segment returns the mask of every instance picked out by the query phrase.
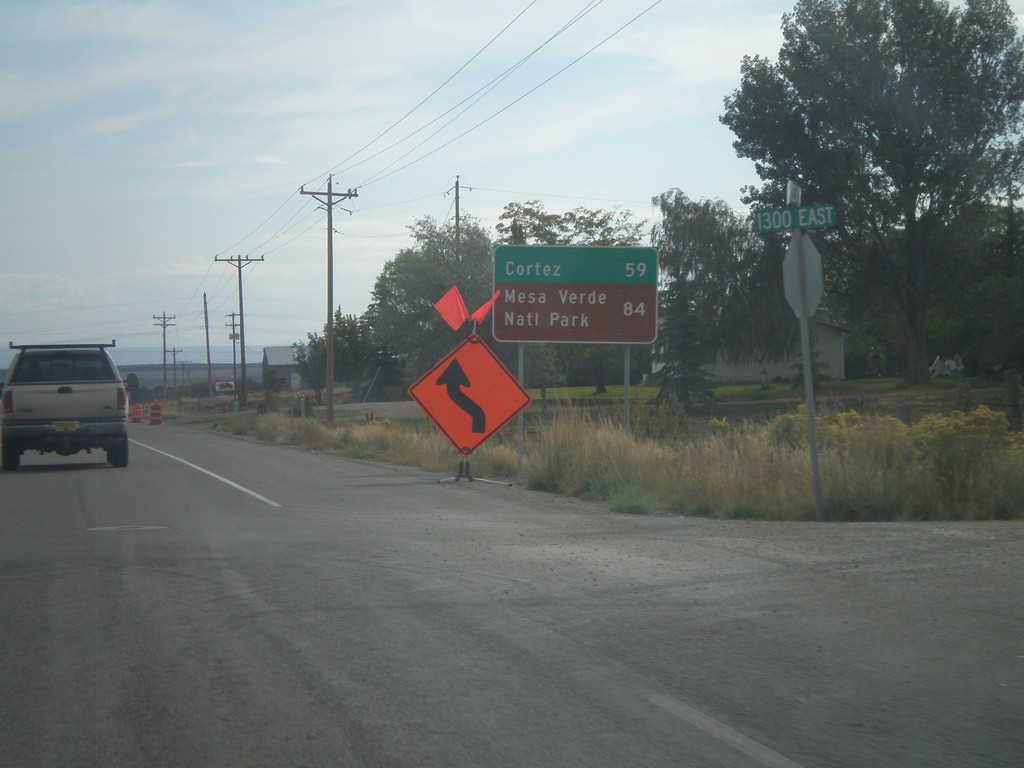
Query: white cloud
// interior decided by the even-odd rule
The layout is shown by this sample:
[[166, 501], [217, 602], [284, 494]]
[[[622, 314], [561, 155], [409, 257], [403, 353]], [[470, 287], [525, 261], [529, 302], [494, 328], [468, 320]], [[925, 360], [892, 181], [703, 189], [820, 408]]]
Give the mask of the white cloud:
[[[644, 201], [674, 185], [695, 197], [735, 198], [741, 185], [756, 182], [749, 165], [734, 158], [729, 133], [718, 123], [723, 98], [738, 84], [740, 59], [746, 53], [778, 54], [780, 15], [792, 9], [793, 0], [723, 0], [712, 5], [666, 1], [520, 102], [508, 106], [615, 31], [650, 3], [609, 0], [545, 46], [472, 108], [418, 148], [413, 148], [457, 113], [439, 118], [546, 41], [586, 4], [540, 1], [473, 61], [468, 61], [526, 5], [464, 0], [311, 0], [301, 3], [180, 0], [55, 0], [46, 3], [11, 2], [0, 4], [0, 159], [8, 181], [0, 197], [0, 323], [12, 333], [60, 327], [157, 335], [150, 317], [163, 311], [180, 316], [178, 347], [195, 329], [205, 291], [213, 312], [230, 312], [237, 301], [233, 269], [213, 264], [213, 255], [266, 254], [267, 261], [245, 276], [254, 314], [307, 318], [312, 331], [321, 325], [326, 261], [323, 213], [296, 192], [303, 182], [320, 189], [330, 169], [342, 190], [375, 178], [336, 220], [337, 299], [345, 311], [361, 312], [381, 266], [409, 243], [407, 227], [427, 214], [442, 222], [453, 213], [450, 189], [459, 173], [466, 188], [461, 208], [489, 226], [516, 192], [488, 192], [484, 188], [551, 194], [548, 210], [614, 206], [616, 200]], [[32, 252], [31, 274], [15, 274], [8, 254]], [[398, 121], [454, 74], [452, 81], [395, 127]]]

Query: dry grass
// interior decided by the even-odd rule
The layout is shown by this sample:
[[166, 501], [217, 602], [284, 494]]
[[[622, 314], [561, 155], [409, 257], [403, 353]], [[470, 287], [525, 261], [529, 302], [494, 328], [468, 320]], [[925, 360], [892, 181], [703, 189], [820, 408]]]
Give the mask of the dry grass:
[[[311, 450], [337, 454], [349, 457], [417, 467], [428, 471], [446, 474], [456, 472], [461, 458], [448, 441], [430, 424], [380, 419], [369, 421], [355, 417], [341, 418], [331, 427], [318, 420], [295, 418], [281, 414], [256, 414], [246, 413], [218, 421], [213, 425], [216, 429], [238, 435], [247, 435], [263, 441], [281, 445], [292, 445]], [[515, 447], [504, 443], [499, 439], [473, 453], [472, 470], [477, 476], [492, 475], [498, 479], [511, 480], [517, 475], [518, 457]]]
[[[663, 425], [658, 439], [624, 434], [620, 417], [570, 408], [554, 410], [544, 423], [530, 428], [521, 469], [517, 441], [510, 427], [471, 455], [473, 476], [520, 481], [533, 489], [607, 502], [616, 511], [637, 514], [681, 514], [734, 518], [812, 520], [815, 514], [805, 414], [794, 413], [766, 421], [733, 424], [712, 421], [695, 440]], [[985, 423], [988, 452], [966, 472], [954, 471], [934, 458], [962, 450], [958, 442], [964, 430], [914, 430], [887, 416], [863, 417], [851, 411], [818, 419], [817, 426], [824, 512], [827, 519], [851, 521], [938, 519], [1019, 519], [1024, 517], [1024, 449], [1004, 430], [992, 438], [991, 417]], [[410, 466], [446, 475], [456, 471], [460, 457], [447, 440], [427, 421], [350, 420], [328, 427], [317, 421], [271, 414], [228, 417], [218, 428], [275, 443]]]

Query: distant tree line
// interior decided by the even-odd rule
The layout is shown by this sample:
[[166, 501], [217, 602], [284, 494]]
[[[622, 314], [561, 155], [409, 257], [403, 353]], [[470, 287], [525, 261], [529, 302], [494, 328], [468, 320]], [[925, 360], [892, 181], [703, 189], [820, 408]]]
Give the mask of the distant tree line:
[[[737, 155], [753, 160], [762, 185], [744, 189], [744, 202], [755, 208], [783, 208], [787, 180], [800, 182], [806, 202], [835, 204], [840, 225], [813, 233], [824, 260], [826, 291], [817, 316], [849, 329], [850, 374], [864, 373], [869, 355], [884, 373], [918, 381], [928, 377], [929, 356], [961, 356], [969, 374], [1024, 367], [1024, 214], [1017, 204], [1024, 182], [1024, 45], [1006, 0], [971, 0], [953, 7], [937, 0], [801, 0], [782, 20], [783, 42], [776, 62], [760, 56], [743, 58], [740, 86], [726, 98], [722, 122], [734, 132]], [[792, 347], [796, 324], [783, 295], [781, 263], [786, 249], [786, 234], [755, 235], [748, 217], [715, 200], [694, 200], [674, 188], [652, 199], [659, 218], [650, 227], [627, 212], [584, 209], [552, 214], [537, 200], [506, 205], [492, 236], [472, 218], [455, 225], [424, 218], [410, 226], [413, 243], [385, 264], [375, 283], [369, 308], [360, 317], [335, 313], [335, 380], [377, 397], [403, 397], [406, 386], [461, 340], [438, 316], [433, 304], [455, 284], [472, 310], [491, 298], [493, 246], [498, 243], [631, 246], [649, 243], [660, 250], [659, 344], [631, 356], [635, 380], [657, 360], [662, 383], [685, 399], [704, 384], [701, 366], [718, 358], [773, 357]], [[599, 388], [622, 377], [622, 356], [613, 345], [527, 344], [525, 372], [527, 387], [586, 384]], [[324, 335], [313, 333], [295, 349], [304, 381], [319, 392], [326, 382]], [[513, 368], [514, 345], [492, 345]], [[489, 323], [476, 330], [491, 343]]]
[[827, 311], [886, 349], [892, 367], [914, 382], [926, 378], [932, 351], [949, 358], [958, 352], [974, 371], [1021, 363], [1021, 211], [1014, 203], [1020, 198], [1024, 152], [1024, 48], [1014, 16], [1005, 0], [969, 0], [954, 7], [936, 0], [802, 0], [782, 19], [783, 43], [776, 62], [760, 56], [743, 58], [740, 87], [726, 99], [722, 122], [734, 132], [736, 153], [753, 161], [763, 186], [746, 188], [746, 202], [760, 208], [780, 208], [787, 180], [800, 182], [808, 201], [836, 204], [841, 226], [821, 232], [827, 279]]

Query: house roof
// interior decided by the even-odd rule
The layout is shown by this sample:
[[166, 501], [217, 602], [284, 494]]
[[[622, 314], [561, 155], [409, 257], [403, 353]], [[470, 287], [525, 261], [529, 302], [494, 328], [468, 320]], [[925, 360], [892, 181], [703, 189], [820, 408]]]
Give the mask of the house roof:
[[264, 364], [270, 366], [290, 366], [294, 365], [294, 349], [290, 346], [264, 347]]
[[821, 326], [834, 328], [838, 330], [845, 335], [848, 333], [848, 328], [846, 327], [832, 322], [820, 320], [814, 318], [810, 318], [810, 322]]

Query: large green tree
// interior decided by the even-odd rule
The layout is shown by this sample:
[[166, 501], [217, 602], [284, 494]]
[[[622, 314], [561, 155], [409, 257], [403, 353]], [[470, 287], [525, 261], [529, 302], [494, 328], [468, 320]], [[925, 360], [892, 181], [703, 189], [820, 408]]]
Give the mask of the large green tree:
[[326, 386], [326, 341], [325, 336], [314, 333], [307, 333], [307, 343], [293, 343], [293, 354], [296, 367], [303, 385], [313, 390], [317, 405], [322, 404], [322, 396]]
[[[493, 279], [491, 240], [485, 230], [471, 218], [461, 219], [457, 242], [454, 223], [439, 224], [428, 216], [410, 227], [414, 243], [386, 263], [376, 280], [364, 318], [373, 331], [376, 344], [389, 350], [389, 359], [399, 361], [404, 371], [405, 384], [411, 383], [467, 335], [464, 328], [454, 333], [439, 315], [434, 306], [453, 286], [457, 286], [471, 312], [491, 298]], [[490, 343], [489, 322], [476, 330]]]
[[[541, 201], [534, 200], [523, 203], [510, 203], [506, 205], [495, 228], [499, 243], [566, 246], [636, 246], [641, 242], [645, 223], [635, 221], [630, 211], [578, 208], [559, 214], [548, 212]], [[615, 346], [604, 344], [554, 344], [550, 345], [530, 345], [534, 366], [543, 370], [560, 371], [560, 376], [546, 375], [544, 383], [563, 383], [571, 385], [594, 384], [598, 393], [606, 391], [607, 384], [622, 368], [622, 353]], [[638, 380], [649, 366], [649, 353], [645, 346], [638, 346], [638, 354], [631, 356], [631, 380]], [[544, 356], [553, 356], [553, 361], [546, 360]]]
[[346, 383], [354, 389], [364, 388], [368, 380], [373, 374], [376, 367], [377, 349], [370, 326], [361, 318], [355, 315], [342, 313], [338, 308], [334, 316], [334, 332], [335, 346], [334, 361], [336, 381]]
[[1024, 127], [1024, 47], [1006, 0], [969, 0], [954, 7], [936, 0], [802, 0], [782, 19], [783, 43], [776, 63], [759, 56], [743, 58], [740, 87], [726, 99], [722, 122], [734, 132], [737, 154], [752, 159], [764, 186], [747, 189], [747, 201], [763, 207], [781, 207], [785, 182], [792, 178], [804, 185], [805, 201], [835, 203], [840, 214], [840, 231], [820, 235], [834, 238], [826, 265], [831, 288], [859, 298], [862, 307], [881, 298], [901, 327], [909, 379], [924, 379], [928, 368], [927, 315], [934, 289], [962, 254], [949, 247], [948, 228], [969, 208], [997, 193], [1005, 162], [1019, 159], [1019, 147], [1010, 142]]
[[523, 203], [510, 203], [505, 206], [495, 227], [499, 243], [551, 245], [626, 246], [636, 245], [642, 238], [644, 223], [634, 221], [631, 211], [578, 208], [561, 214], [549, 213], [541, 201], [534, 200]]
[[[344, 383], [355, 389], [365, 385], [376, 371], [378, 353], [369, 325], [356, 315], [344, 315], [339, 308], [334, 312], [334, 381]], [[293, 345], [295, 363], [302, 381], [313, 390], [319, 405], [326, 383], [326, 325], [323, 334], [307, 333], [307, 343]]]
[[652, 243], [658, 248], [663, 288], [662, 313], [664, 321], [660, 336], [659, 355], [663, 385], [676, 393], [689, 409], [691, 392], [701, 388], [706, 378], [700, 368], [718, 357], [764, 359], [778, 357], [791, 343], [796, 322], [784, 299], [781, 281], [782, 248], [774, 248], [752, 232], [748, 222], [722, 201], [692, 200], [676, 188], [651, 200], [662, 216], [652, 231]]
[[928, 317], [929, 338], [934, 353], [946, 359], [960, 353], [968, 372], [994, 373], [1008, 367], [1021, 367], [1024, 363], [1024, 326], [1020, 321], [1024, 308], [1024, 272], [1019, 268], [1023, 245], [1018, 234], [1022, 213], [1006, 206], [980, 205], [969, 215], [962, 215], [950, 233], [952, 247], [959, 248], [964, 255], [945, 281], [937, 286]]

